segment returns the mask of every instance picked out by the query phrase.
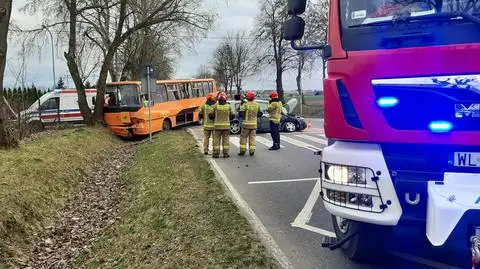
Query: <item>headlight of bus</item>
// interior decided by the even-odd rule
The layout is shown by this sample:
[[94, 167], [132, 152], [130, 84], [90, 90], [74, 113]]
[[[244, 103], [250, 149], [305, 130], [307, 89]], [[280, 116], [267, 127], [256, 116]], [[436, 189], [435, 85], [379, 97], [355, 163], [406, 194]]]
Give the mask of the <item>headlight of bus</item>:
[[367, 181], [367, 170], [366, 168], [350, 166], [332, 165], [326, 165], [326, 179], [331, 181], [335, 183], [343, 184], [347, 184], [366, 185]]

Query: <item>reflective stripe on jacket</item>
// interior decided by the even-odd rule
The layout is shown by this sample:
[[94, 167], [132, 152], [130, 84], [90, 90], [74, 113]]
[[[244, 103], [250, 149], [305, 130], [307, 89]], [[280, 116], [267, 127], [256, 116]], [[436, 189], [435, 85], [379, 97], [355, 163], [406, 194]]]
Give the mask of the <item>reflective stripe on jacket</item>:
[[213, 106], [208, 105], [210, 104], [206, 104], [202, 106], [201, 109], [203, 115], [204, 125], [203, 124], [204, 130], [213, 130], [215, 126], [214, 125], [214, 121], [209, 118], [208, 116], [213, 110]]
[[257, 129], [257, 119], [260, 109], [260, 105], [253, 101], [252, 102], [248, 102], [243, 104], [239, 110], [244, 112], [244, 116], [243, 125], [242, 127], [246, 129]]
[[231, 106], [228, 104], [223, 105], [219, 104], [217, 104], [217, 105], [213, 107], [213, 112], [215, 116], [214, 125], [214, 126], [216, 130], [229, 130], [230, 128], [230, 116], [232, 112]]
[[270, 103], [267, 109], [267, 112], [269, 112], [269, 119], [273, 122], [277, 124], [280, 123], [282, 115], [282, 109], [283, 107], [281, 102], [280, 101], [277, 101]]

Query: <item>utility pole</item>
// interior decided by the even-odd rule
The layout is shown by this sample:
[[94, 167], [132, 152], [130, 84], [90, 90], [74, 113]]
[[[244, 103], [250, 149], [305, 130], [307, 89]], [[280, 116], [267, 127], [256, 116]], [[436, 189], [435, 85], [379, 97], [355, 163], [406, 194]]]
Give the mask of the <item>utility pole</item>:
[[50, 30], [44, 25], [42, 25], [42, 28], [46, 30], [49, 33], [51, 41], [52, 56], [52, 60], [53, 78], [53, 90], [55, 90], [56, 86], [55, 68], [55, 64], [54, 49], [54, 43], [53, 36]]
[[149, 117], [149, 137], [150, 143], [153, 139], [152, 134], [152, 113], [151, 108], [153, 103], [152, 98], [151, 92], [156, 86], [156, 74], [155, 70], [151, 64], [145, 64], [142, 69], [143, 69], [142, 74], [142, 91], [141, 89], [142, 95], [146, 95], [145, 94], [143, 89], [146, 89], [147, 100]]
[[147, 82], [148, 100], [149, 118], [149, 135], [150, 143], [152, 140], [152, 123], [151, 106], [151, 92], [150, 81], [150, 77], [151, 67], [149, 66], [147, 66]]

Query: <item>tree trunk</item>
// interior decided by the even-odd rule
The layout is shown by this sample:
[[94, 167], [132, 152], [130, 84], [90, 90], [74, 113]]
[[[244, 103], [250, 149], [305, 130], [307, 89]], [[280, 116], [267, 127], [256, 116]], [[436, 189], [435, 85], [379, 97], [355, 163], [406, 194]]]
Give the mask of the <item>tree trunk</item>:
[[106, 90], [106, 80], [108, 75], [108, 71], [112, 66], [115, 53], [121, 44], [121, 40], [118, 34], [113, 41], [110, 47], [108, 52], [105, 56], [105, 58], [100, 71], [99, 80], [97, 87], [96, 102], [95, 104], [94, 117], [95, 122], [103, 122], [103, 112], [104, 98]]
[[276, 90], [279, 96], [279, 99], [283, 102], [281, 103], [285, 103], [284, 97], [283, 82], [283, 71], [281, 65], [279, 66], [277, 66], [276, 75]]
[[76, 11], [77, 4], [77, 0], [71, 0], [69, 4], [69, 26], [70, 24], [69, 33], [69, 45], [68, 52], [64, 53], [71, 76], [76, 88], [78, 95], [78, 102], [81, 113], [85, 123], [89, 125], [93, 125], [94, 124], [92, 112], [88, 105], [85, 91], [85, 87], [81, 77], [79, 69], [76, 61], [77, 49], [76, 39], [77, 31], [77, 9]]
[[[0, 2], [0, 90], [3, 90], [3, 83], [7, 51], [7, 44], [9, 24], [11, 13], [12, 4], [12, 0], [5, 0]], [[18, 146], [18, 142], [14, 138], [9, 132], [5, 125], [5, 120], [4, 116], [6, 115], [5, 110], [5, 106], [3, 96], [0, 101], [0, 148], [9, 148]]]
[[109, 56], [109, 54], [107, 54], [101, 69], [99, 78], [99, 82], [97, 86], [97, 91], [95, 107], [95, 113], [94, 118], [96, 122], [102, 122], [103, 120], [103, 109], [104, 99], [106, 88], [106, 80], [108, 75], [108, 71], [112, 63], [113, 56]]

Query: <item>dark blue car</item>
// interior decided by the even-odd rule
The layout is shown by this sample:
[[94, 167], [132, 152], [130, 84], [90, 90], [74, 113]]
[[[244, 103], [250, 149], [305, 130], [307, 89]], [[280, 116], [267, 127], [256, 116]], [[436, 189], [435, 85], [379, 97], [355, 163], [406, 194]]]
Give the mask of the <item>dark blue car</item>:
[[[304, 118], [299, 116], [292, 115], [288, 112], [294, 109], [292, 108], [288, 111], [284, 106], [280, 127], [282, 132], [290, 132], [301, 131], [307, 128], [307, 124]], [[270, 126], [268, 116], [268, 112], [266, 112], [269, 102], [265, 100], [254, 100], [259, 104], [264, 115], [258, 119], [257, 126], [257, 132], [270, 132]], [[238, 112], [240, 108], [240, 101], [236, 100], [228, 101], [228, 102], [232, 107], [232, 109], [235, 115], [235, 119], [231, 121], [230, 130], [232, 134], [240, 134], [241, 130], [241, 121], [238, 117]]]

